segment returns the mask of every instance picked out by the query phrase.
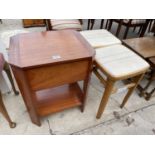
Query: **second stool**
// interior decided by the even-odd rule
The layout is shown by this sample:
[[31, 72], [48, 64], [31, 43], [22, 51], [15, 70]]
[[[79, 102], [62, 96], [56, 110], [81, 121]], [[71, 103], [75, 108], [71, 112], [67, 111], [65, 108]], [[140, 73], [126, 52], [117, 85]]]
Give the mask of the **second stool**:
[[104, 29], [100, 30], [92, 30], [82, 31], [80, 32], [83, 37], [89, 42], [92, 47], [96, 49], [97, 48], [109, 46], [116, 44], [121, 44], [121, 41], [117, 38], [111, 33]]
[[[99, 79], [105, 86], [105, 90], [99, 107], [98, 112], [96, 118], [100, 118], [107, 104], [109, 98], [112, 93], [115, 93], [119, 91], [128, 89], [128, 91], [121, 105], [121, 108], [125, 105], [129, 98], [147, 70], [148, 70], [149, 66], [149, 64], [144, 60], [132, 51], [124, 46], [122, 45], [112, 45], [114, 46], [110, 46], [96, 49], [96, 54], [94, 64], [94, 72]], [[124, 87], [119, 89], [113, 87], [115, 86], [116, 81], [129, 79], [127, 78], [132, 78], [132, 82], [128, 84]], [[105, 79], [100, 72], [102, 72], [107, 78]]]

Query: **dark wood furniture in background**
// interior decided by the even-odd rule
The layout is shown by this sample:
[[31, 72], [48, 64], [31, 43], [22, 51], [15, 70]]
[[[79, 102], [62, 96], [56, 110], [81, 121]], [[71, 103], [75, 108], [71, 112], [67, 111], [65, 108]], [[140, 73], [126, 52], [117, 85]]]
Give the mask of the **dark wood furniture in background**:
[[[88, 19], [87, 31], [88, 30], [92, 30], [94, 26], [95, 22], [95, 19]], [[104, 24], [104, 21], [106, 20], [102, 19], [101, 20], [100, 29], [102, 29]], [[105, 29], [107, 29], [108, 23], [108, 19], [106, 23]]]
[[[15, 95], [18, 95], [19, 93], [16, 89], [14, 84], [13, 79], [11, 75], [11, 72], [8, 64], [4, 59], [3, 55], [0, 53], [0, 71], [1, 73], [3, 69], [6, 73], [9, 79], [12, 86], [13, 92], [14, 90]], [[12, 121], [9, 115], [8, 114], [8, 113], [3, 102], [1, 91], [0, 92], [0, 111], [6, 119], [8, 121], [9, 125], [11, 128], [15, 128], [16, 127], [16, 123], [12, 122]]]
[[154, 35], [155, 37], [155, 19], [151, 30], [152, 33], [153, 31]]
[[[147, 85], [146, 85], [144, 90], [147, 90], [149, 87], [153, 82], [154, 80], [155, 82], [155, 57], [153, 57], [149, 59], [149, 60], [151, 67], [151, 71], [149, 79], [148, 77], [148, 81]], [[145, 92], [146, 96], [146, 99], [149, 100], [153, 95], [155, 91], [155, 85], [152, 90], [150, 92], [146, 91], [148, 92]]]
[[0, 111], [7, 121], [8, 121], [10, 128], [15, 128], [16, 127], [16, 123], [12, 121], [7, 111], [3, 102], [1, 91], [0, 92]]
[[109, 20], [109, 22], [108, 31], [109, 29], [110, 31], [113, 23], [114, 22], [118, 23], [118, 27], [116, 32], [116, 36], [118, 37], [120, 33], [121, 27], [124, 26], [126, 27], [125, 33], [124, 34], [123, 39], [126, 39], [127, 37], [127, 33], [128, 35], [129, 28], [134, 27], [132, 28], [137, 27], [142, 27], [141, 31], [139, 36], [142, 37], [144, 36], [145, 32], [150, 21], [149, 19], [144, 20], [142, 19], [113, 19]]
[[45, 26], [45, 22], [44, 19], [23, 19], [23, 25], [25, 28], [30, 27], [43, 26]]
[[136, 38], [123, 40], [123, 44], [126, 45], [126, 46], [134, 51], [143, 58], [149, 63], [151, 67], [151, 71], [150, 75], [148, 79], [148, 82], [144, 88], [143, 88], [139, 86], [140, 92], [141, 92], [140, 95], [145, 97], [145, 99], [149, 100], [152, 95], [154, 91], [153, 90], [149, 93], [148, 94], [147, 90], [151, 84], [154, 79], [155, 69], [154, 70], [155, 66], [154, 64], [155, 62], [153, 57], [155, 57], [155, 37], [152, 36], [151, 38], [151, 36], [149, 37]]
[[[71, 30], [62, 30], [60, 31], [50, 31], [34, 33], [24, 34], [17, 35], [11, 38], [10, 43], [10, 48], [9, 61], [23, 98], [32, 121], [39, 126], [41, 126], [40, 117], [63, 110], [69, 108], [79, 106], [83, 112], [84, 108], [89, 80], [92, 67], [93, 56], [95, 55], [94, 49], [90, 46], [86, 40], [81, 36], [79, 32]], [[79, 81], [83, 81], [83, 89], [81, 90], [77, 82]]]
[[87, 31], [88, 30], [92, 30], [95, 22], [95, 19], [88, 19]]
[[155, 37], [151, 36], [149, 37], [133, 38], [124, 40], [122, 41], [123, 43], [124, 44], [129, 48], [136, 52], [136, 53], [142, 57], [147, 60], [150, 58], [155, 56]]

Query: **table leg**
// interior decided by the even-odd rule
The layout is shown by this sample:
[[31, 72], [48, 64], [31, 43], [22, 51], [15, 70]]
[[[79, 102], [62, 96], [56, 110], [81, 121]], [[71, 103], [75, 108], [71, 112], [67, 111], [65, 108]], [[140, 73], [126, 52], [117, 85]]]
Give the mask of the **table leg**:
[[11, 120], [5, 107], [3, 102], [1, 92], [0, 93], [0, 111], [8, 122], [10, 127], [11, 128], [15, 128], [16, 127], [16, 123], [12, 122], [12, 120]]
[[35, 94], [31, 89], [29, 83], [29, 82], [26, 75], [24, 71], [21, 71], [21, 70], [17, 68], [12, 66], [12, 69], [16, 80], [18, 84], [18, 86], [20, 90], [24, 100], [27, 110], [28, 111], [32, 122], [37, 125], [40, 126], [41, 126], [40, 118], [37, 113], [35, 105]]
[[83, 87], [83, 94], [82, 101], [81, 112], [84, 112], [84, 108], [85, 108], [86, 101], [88, 90], [88, 88], [91, 76], [92, 72], [92, 64], [91, 66], [92, 61], [90, 61], [89, 64], [88, 73], [86, 79], [84, 80]]
[[87, 80], [84, 80], [83, 89], [83, 97], [82, 101], [81, 112], [84, 112], [85, 105], [87, 96], [87, 92], [88, 88], [89, 79], [85, 79]]
[[4, 70], [6, 73], [11, 83], [11, 85], [15, 95], [18, 95], [19, 93], [16, 89], [14, 83], [11, 73], [10, 67], [9, 66], [7, 62], [6, 62], [4, 66]]

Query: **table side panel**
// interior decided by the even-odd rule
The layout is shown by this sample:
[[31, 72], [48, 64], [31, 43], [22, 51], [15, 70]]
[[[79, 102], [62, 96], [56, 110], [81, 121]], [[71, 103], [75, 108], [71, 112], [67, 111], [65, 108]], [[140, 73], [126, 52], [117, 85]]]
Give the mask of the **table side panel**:
[[34, 96], [33, 91], [32, 93], [29, 87], [29, 85], [23, 70], [20, 69], [13, 66], [11, 66], [12, 70], [16, 80], [21, 93], [25, 103], [27, 109], [30, 115], [32, 122], [38, 125], [41, 125], [40, 122], [38, 115], [35, 108], [37, 108], [34, 105], [34, 98], [33, 94]]
[[77, 81], [83, 80], [87, 77], [87, 73], [89, 66], [89, 60], [85, 59], [87, 60], [76, 61], [78, 62], [73, 62], [62, 64], [55, 65], [43, 66], [38, 68], [30, 69], [26, 71], [27, 77], [29, 81], [31, 89], [35, 91], [38, 90], [46, 89], [47, 88], [59, 86], [65, 84], [73, 83]]

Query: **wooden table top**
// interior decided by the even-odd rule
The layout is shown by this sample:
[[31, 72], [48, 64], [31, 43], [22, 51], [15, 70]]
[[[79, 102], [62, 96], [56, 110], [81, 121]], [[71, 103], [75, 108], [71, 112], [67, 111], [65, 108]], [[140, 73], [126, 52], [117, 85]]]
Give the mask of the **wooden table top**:
[[155, 37], [151, 36], [149, 37], [147, 37], [135, 38], [123, 40], [123, 42], [125, 45], [133, 50], [138, 54], [144, 58], [149, 58], [155, 56]]
[[21, 34], [11, 37], [10, 41], [9, 54], [9, 63], [12, 65], [22, 68], [26, 68], [40, 66], [49, 64], [62, 63], [68, 61], [74, 61], [86, 58], [92, 57], [96, 54], [94, 50], [91, 46], [82, 36], [79, 32], [72, 30], [62, 30], [60, 31], [54, 31], [38, 32]]

